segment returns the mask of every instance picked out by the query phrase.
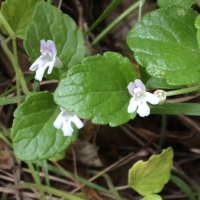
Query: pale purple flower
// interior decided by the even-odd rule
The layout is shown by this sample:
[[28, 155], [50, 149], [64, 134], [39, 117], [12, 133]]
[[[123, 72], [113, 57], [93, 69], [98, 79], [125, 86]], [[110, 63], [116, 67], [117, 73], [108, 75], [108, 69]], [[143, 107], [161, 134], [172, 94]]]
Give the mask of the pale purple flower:
[[131, 113], [137, 110], [137, 113], [142, 117], [148, 116], [150, 113], [150, 109], [148, 105], [147, 106], [147, 102], [151, 103], [151, 104], [155, 105], [159, 103], [159, 98], [155, 95], [152, 94], [148, 92], [146, 92], [146, 88], [144, 84], [143, 84], [141, 80], [137, 79], [133, 82], [130, 82], [127, 88], [128, 88], [130, 94], [133, 96], [130, 101], [128, 108], [128, 113]]
[[29, 70], [33, 71], [37, 70], [36, 71], [35, 79], [41, 81], [43, 77], [45, 71], [47, 67], [49, 67], [47, 73], [50, 74], [51, 74], [52, 71], [54, 66], [58, 68], [60, 68], [64, 65], [63, 64], [57, 57], [56, 58], [57, 52], [54, 42], [51, 40], [47, 40], [47, 42], [44, 41], [46, 40], [41, 40], [40, 43], [40, 48], [41, 56], [30, 66]]
[[76, 127], [79, 129], [83, 127], [83, 124], [81, 120], [73, 113], [69, 112], [62, 108], [60, 108], [61, 110], [60, 114], [58, 116], [54, 122], [54, 124], [53, 124], [55, 128], [60, 129], [63, 131], [65, 137], [66, 136], [71, 136], [74, 130], [73, 129], [71, 125], [71, 121], [72, 122], [76, 125]]

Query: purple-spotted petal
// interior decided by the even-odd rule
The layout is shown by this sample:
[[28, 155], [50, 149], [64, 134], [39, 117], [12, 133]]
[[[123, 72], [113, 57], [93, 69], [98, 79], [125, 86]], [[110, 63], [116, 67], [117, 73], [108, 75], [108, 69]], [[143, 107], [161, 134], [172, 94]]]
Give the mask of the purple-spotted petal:
[[146, 96], [146, 99], [145, 100], [150, 103], [154, 105], [157, 105], [159, 103], [159, 99], [157, 95], [152, 94], [148, 92], [145, 92]]
[[137, 113], [142, 117], [148, 116], [150, 113], [150, 109], [145, 101], [139, 105], [138, 108]]

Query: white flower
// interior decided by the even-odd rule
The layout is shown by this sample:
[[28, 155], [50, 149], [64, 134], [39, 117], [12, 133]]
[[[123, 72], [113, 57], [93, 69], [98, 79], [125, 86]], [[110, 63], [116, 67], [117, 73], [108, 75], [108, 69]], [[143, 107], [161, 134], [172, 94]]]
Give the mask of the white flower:
[[133, 82], [130, 82], [127, 88], [128, 88], [130, 94], [133, 96], [130, 101], [128, 108], [128, 113], [131, 113], [137, 110], [137, 113], [142, 117], [148, 116], [150, 113], [150, 109], [147, 104], [147, 102], [151, 103], [151, 104], [155, 105], [159, 103], [159, 98], [155, 95], [152, 94], [148, 92], [146, 92], [146, 88], [144, 84], [143, 84], [141, 80], [137, 79]]
[[54, 122], [54, 127], [58, 129], [62, 129], [62, 130], [64, 134], [64, 136], [71, 136], [73, 132], [73, 129], [71, 125], [71, 122], [75, 122], [74, 123], [78, 129], [79, 129], [83, 127], [83, 124], [81, 120], [73, 113], [69, 112], [62, 108], [60, 108], [61, 110], [60, 114], [58, 116]]
[[51, 40], [47, 40], [47, 42], [44, 41], [46, 40], [41, 40], [40, 43], [40, 48], [41, 56], [30, 66], [29, 70], [33, 71], [37, 70], [36, 71], [35, 79], [41, 81], [43, 77], [45, 71], [48, 66], [49, 68], [47, 73], [50, 74], [51, 74], [52, 71], [54, 66], [55, 66], [58, 68], [62, 67], [63, 65], [61, 61], [56, 57], [57, 53], [57, 51], [54, 42]]

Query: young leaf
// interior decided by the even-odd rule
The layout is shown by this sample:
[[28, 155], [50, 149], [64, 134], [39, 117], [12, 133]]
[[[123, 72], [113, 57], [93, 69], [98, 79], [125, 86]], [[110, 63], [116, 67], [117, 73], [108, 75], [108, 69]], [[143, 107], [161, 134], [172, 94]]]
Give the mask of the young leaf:
[[18, 159], [23, 160], [35, 160], [39, 159], [41, 160], [50, 158], [66, 149], [71, 142], [71, 138], [63, 136], [63, 132], [53, 127], [53, 123], [60, 111], [59, 107], [54, 103], [52, 94], [48, 92], [41, 92], [39, 93], [31, 94], [26, 100], [26, 101], [19, 106], [15, 112], [14, 115], [15, 118], [11, 133], [12, 135], [15, 154]]
[[[2, 6], [1, 11], [4, 16], [11, 27], [16, 34], [17, 37], [23, 39], [25, 39], [26, 31], [28, 23], [30, 22], [33, 14], [34, 9], [37, 3], [42, 1], [44, 0], [6, 0], [6, 1], [2, 3]], [[4, 34], [8, 34], [5, 28], [5, 27], [2, 26], [2, 31]]]
[[152, 194], [147, 196], [146, 196], [141, 200], [162, 200], [161, 196], [160, 196], [156, 194]]
[[196, 38], [196, 30], [193, 24], [195, 20], [198, 15], [199, 14], [190, 8], [180, 7], [173, 6], [175, 7], [165, 8], [159, 9], [148, 14], [143, 18], [141, 22], [137, 23], [130, 31], [127, 38], [127, 42], [132, 51], [134, 51], [134, 56], [137, 61], [141, 66], [146, 67], [147, 72], [151, 75], [159, 78], [166, 79], [167, 83], [171, 85], [186, 85], [194, 83], [200, 80], [200, 71], [199, 73], [200, 65], [200, 52]]
[[132, 65], [128, 59], [123, 57], [119, 54], [111, 52], [106, 52], [103, 56], [99, 55], [91, 57], [85, 58], [82, 63], [72, 68], [68, 71], [67, 77], [62, 80], [59, 85], [55, 92], [54, 97], [55, 102], [63, 108], [74, 113], [81, 118], [88, 119], [92, 119], [92, 122], [96, 124], [110, 124], [110, 126], [117, 126], [127, 122], [135, 117], [136, 113], [128, 114], [127, 109], [131, 97], [128, 91], [127, 87], [129, 83], [135, 80], [137, 76], [135, 71]]
[[67, 15], [62, 13], [60, 10], [46, 2], [42, 2], [37, 4], [34, 12], [33, 19], [29, 26], [28, 26], [26, 39], [24, 42], [25, 48], [29, 56], [31, 61], [35, 61], [40, 55], [40, 40], [44, 39], [45, 40], [53, 40], [55, 44], [57, 51], [57, 57], [63, 62], [65, 66], [71, 67], [80, 62], [84, 56], [86, 49], [84, 45], [84, 41], [83, 34], [78, 28], [75, 23], [73, 19]]
[[173, 157], [173, 151], [171, 147], [167, 149], [163, 150], [161, 154], [159, 155], [153, 155], [147, 162], [139, 161], [133, 165], [133, 166], [129, 171], [129, 176], [128, 185], [138, 192], [140, 194], [144, 196], [160, 192], [164, 186], [169, 180], [170, 176], [170, 172], [172, 167]]
[[191, 7], [195, 2], [196, 4], [196, 0], [157, 0], [159, 8], [160, 7], [168, 7], [176, 5], [180, 6]]

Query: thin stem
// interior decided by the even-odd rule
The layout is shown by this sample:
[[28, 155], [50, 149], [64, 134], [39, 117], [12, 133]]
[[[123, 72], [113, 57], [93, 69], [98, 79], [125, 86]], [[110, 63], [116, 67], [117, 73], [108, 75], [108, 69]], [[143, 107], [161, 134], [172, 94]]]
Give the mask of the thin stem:
[[9, 188], [22, 189], [36, 189], [42, 192], [47, 192], [63, 198], [70, 200], [85, 200], [83, 199], [82, 198], [71, 195], [65, 192], [63, 192], [59, 190], [46, 186], [33, 184], [31, 183], [23, 183], [25, 184], [21, 184], [13, 186], [9, 186]]
[[5, 143], [11, 147], [12, 147], [12, 144], [3, 133], [4, 132], [0, 132], [0, 137]]
[[176, 95], [183, 94], [196, 91], [200, 89], [200, 85], [197, 85], [187, 88], [176, 90], [171, 91], [167, 92], [166, 91], [166, 96], [172, 96]]
[[[50, 183], [49, 174], [48, 169], [48, 165], [46, 160], [43, 161], [44, 167], [45, 179], [47, 186], [51, 187], [49, 186], [51, 186]], [[52, 198], [52, 194], [48, 194], [50, 195], [50, 200], [54, 199]]]
[[[16, 86], [14, 86], [8, 90], [0, 95], [0, 99], [2, 97], [4, 97], [9, 94], [16, 90]], [[26, 83], [27, 82], [33, 79], [35, 75], [33, 74], [29, 75], [29, 76], [25, 78]]]
[[0, 13], [0, 20], [3, 25], [7, 31], [9, 36], [13, 39], [16, 39], [16, 37], [15, 33], [5, 18], [1, 12]]
[[[117, 200], [121, 200], [121, 198], [113, 185], [112, 181], [109, 175], [105, 173], [101, 175], [105, 178], [105, 179], [111, 192], [115, 198]], [[98, 174], [99, 172], [100, 171], [91, 170], [87, 170], [86, 172], [94, 174]]]
[[15, 70], [16, 76], [16, 81], [17, 93], [17, 97], [18, 103], [17, 101], [18, 107], [21, 103], [20, 90], [20, 76], [18, 68], [16, 66], [18, 63], [17, 51], [16, 44], [16, 39], [14, 39], [12, 40], [13, 48], [14, 55], [13, 60], [13, 66]]
[[[22, 88], [25, 94], [27, 95], [31, 92], [28, 89], [27, 85], [21, 70], [18, 64], [17, 49], [16, 45], [16, 41], [15, 38], [12, 42], [13, 46], [14, 56], [12, 53], [9, 49], [7, 45], [7, 44], [10, 40], [10, 37], [9, 37], [6, 39], [4, 39], [4, 37], [0, 35], [0, 37], [1, 45], [5, 53], [10, 60], [12, 64], [16, 74], [17, 93], [18, 94], [19, 94], [19, 81], [18, 83], [19, 79], [22, 86]], [[19, 101], [18, 100], [18, 104], [20, 104], [20, 101]], [[20, 95], [19, 97], [18, 95], [19, 100], [20, 100]]]
[[140, 2], [138, 14], [138, 22], [142, 21], [141, 20], [142, 12], [142, 8], [144, 4], [145, 0], [141, 0]]
[[105, 29], [104, 30], [101, 34], [98, 35], [92, 43], [93, 46], [95, 46], [108, 32], [112, 29], [122, 20], [134, 10], [138, 7], [140, 6], [141, 2], [141, 0], [138, 1], [129, 8], [118, 17]]
[[16, 41], [17, 40], [13, 39], [13, 44], [14, 60], [13, 65], [16, 70], [16, 76], [18, 72], [19, 80], [20, 82], [24, 93], [27, 95], [31, 92], [28, 90], [28, 89], [25, 79], [21, 70], [19, 66], [18, 60], [18, 56], [17, 49]]
[[[35, 170], [33, 165], [32, 162], [28, 161], [26, 162], [28, 166], [35, 181], [37, 185], [42, 186], [40, 180], [40, 179], [36, 171]], [[42, 199], [45, 200], [44, 196], [44, 192], [42, 190], [41, 194], [40, 194]]]
[[123, 186], [115, 187], [116, 190], [122, 190], [130, 188], [130, 186], [128, 185]]

